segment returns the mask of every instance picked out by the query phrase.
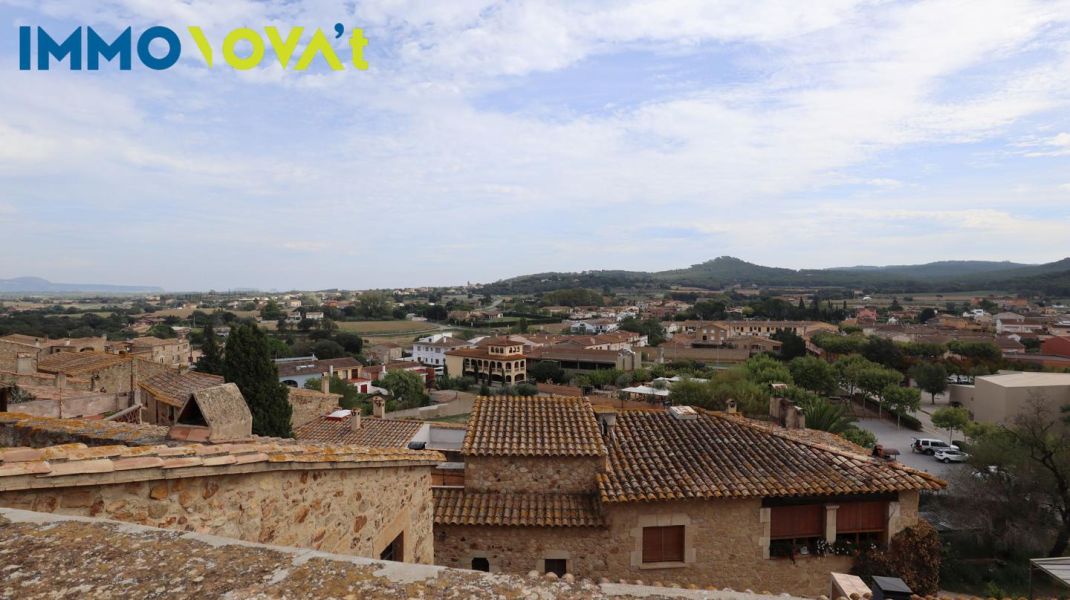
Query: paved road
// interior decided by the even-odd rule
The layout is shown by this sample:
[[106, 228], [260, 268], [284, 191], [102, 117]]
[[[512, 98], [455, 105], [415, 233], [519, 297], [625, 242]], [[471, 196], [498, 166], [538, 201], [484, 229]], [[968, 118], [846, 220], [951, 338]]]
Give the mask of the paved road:
[[871, 418], [860, 419], [856, 422], [858, 426], [874, 433], [882, 446], [896, 449], [901, 452], [900, 461], [908, 466], [923, 470], [939, 477], [943, 477], [954, 470], [963, 467], [959, 464], [946, 465], [927, 455], [913, 453], [910, 449], [913, 438], [918, 437], [932, 437], [947, 440], [946, 433], [928, 432], [923, 434], [906, 428], [897, 429], [894, 422]]

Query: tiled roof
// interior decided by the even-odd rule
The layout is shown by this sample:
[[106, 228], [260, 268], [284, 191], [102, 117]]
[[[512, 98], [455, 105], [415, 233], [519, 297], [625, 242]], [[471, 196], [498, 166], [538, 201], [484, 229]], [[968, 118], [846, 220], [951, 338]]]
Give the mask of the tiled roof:
[[63, 373], [69, 375], [77, 374], [104, 369], [130, 360], [128, 356], [91, 351], [84, 352], [60, 352], [41, 357], [38, 361], [38, 371], [53, 373]]
[[518, 397], [497, 396], [477, 398], [468, 421], [468, 430], [462, 450], [463, 454], [481, 456], [604, 456], [606, 451], [594, 413], [587, 399], [571, 397]]
[[615, 364], [621, 352], [617, 350], [605, 350], [567, 347], [567, 345], [554, 345], [556, 346], [534, 348], [528, 354], [528, 358], [536, 360], [569, 360]]
[[144, 337], [133, 338], [129, 343], [134, 346], [162, 346], [178, 344], [182, 340], [176, 339], [165, 339], [152, 336], [142, 336]]
[[605, 520], [599, 509], [597, 496], [580, 494], [527, 494], [474, 492], [456, 488], [433, 488], [434, 504], [434, 520], [436, 525], [483, 525], [506, 526], [573, 527], [599, 527], [605, 525]]
[[140, 382], [139, 386], [159, 400], [165, 403], [179, 408], [183, 406], [193, 392], [222, 384], [224, 380], [221, 376], [191, 371], [180, 373], [173, 370], [168, 370], [148, 378]]
[[619, 413], [609, 445], [609, 470], [598, 477], [602, 501], [613, 502], [701, 498], [811, 496], [886, 492], [902, 490], [941, 489], [945, 484], [934, 477], [898, 464], [879, 461], [861, 453], [847, 451], [752, 424], [748, 419], [700, 410], [695, 419], [679, 419], [662, 410], [627, 410]]
[[372, 417], [362, 417], [359, 431], [352, 431], [349, 417], [342, 419], [330, 419], [326, 417], [320, 417], [294, 429], [294, 437], [300, 441], [310, 441], [333, 444], [341, 444], [380, 447], [406, 447], [424, 424], [419, 421], [395, 420]]

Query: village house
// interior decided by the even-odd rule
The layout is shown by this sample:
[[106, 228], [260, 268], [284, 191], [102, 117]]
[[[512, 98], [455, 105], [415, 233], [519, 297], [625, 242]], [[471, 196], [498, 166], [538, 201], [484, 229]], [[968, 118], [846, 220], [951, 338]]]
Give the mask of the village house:
[[481, 381], [503, 384], [512, 384], [527, 381], [527, 360], [524, 350], [524, 345], [507, 337], [496, 337], [482, 340], [476, 348], [459, 348], [445, 352], [446, 372], [451, 377], [471, 376]]
[[430, 564], [433, 560], [431, 472], [445, 457], [432, 451], [297, 442], [252, 436], [250, 411], [233, 383], [193, 391], [172, 427], [40, 418], [0, 412], [0, 506], [63, 515], [104, 518], [182, 531], [194, 531], [251, 542], [293, 546], [378, 559]]
[[190, 366], [191, 348], [189, 340], [185, 338], [177, 338], [165, 339], [149, 336], [132, 339], [113, 346], [113, 351], [120, 354], [128, 354], [167, 366], [174, 367], [186, 367]]
[[50, 339], [46, 338], [19, 334], [11, 334], [0, 337], [0, 371], [16, 371], [16, 359], [18, 355], [32, 355], [34, 362], [43, 356], [60, 352], [81, 352], [86, 351], [105, 352], [106, 337]]
[[639, 352], [628, 350], [603, 350], [572, 347], [565, 344], [535, 348], [528, 353], [528, 359], [534, 363], [544, 361], [552, 362], [557, 364], [568, 373], [581, 373], [601, 370], [616, 369], [622, 371], [633, 371], [642, 367], [643, 363], [642, 356]]
[[360, 362], [350, 357], [346, 357], [331, 359], [318, 359], [314, 356], [304, 357], [284, 358], [275, 360], [279, 375], [279, 381], [291, 387], [303, 387], [308, 380], [316, 378], [322, 378], [325, 373], [330, 377], [337, 377], [346, 381], [352, 381], [360, 378], [359, 371], [362, 366]]
[[613, 332], [619, 329], [619, 324], [617, 319], [613, 318], [600, 318], [596, 319], [591, 319], [581, 320], [570, 323], [569, 328], [572, 333], [593, 335], [594, 334], [601, 334]]
[[895, 534], [918, 521], [919, 493], [944, 488], [944, 483], [924, 472], [873, 458], [863, 449], [833, 435], [809, 430], [789, 430], [736, 415], [679, 407], [596, 412], [586, 398], [480, 397], [472, 412], [462, 450], [464, 461], [464, 483], [434, 488], [436, 562], [441, 565], [504, 572], [541, 572], [676, 582], [688, 585], [759, 589], [815, 596], [826, 592], [830, 572], [848, 572], [852, 557], [823, 553], [825, 545], [848, 548], [864, 544], [886, 545]]
[[413, 344], [411, 352], [411, 359], [421, 364], [434, 367], [440, 376], [443, 372], [446, 362], [445, 352], [459, 348], [471, 347], [470, 343], [464, 340], [448, 336], [439, 335], [421, 339]]
[[401, 345], [390, 342], [381, 342], [379, 343], [365, 345], [361, 354], [371, 361], [380, 364], [385, 364], [391, 362], [402, 360], [404, 348]]

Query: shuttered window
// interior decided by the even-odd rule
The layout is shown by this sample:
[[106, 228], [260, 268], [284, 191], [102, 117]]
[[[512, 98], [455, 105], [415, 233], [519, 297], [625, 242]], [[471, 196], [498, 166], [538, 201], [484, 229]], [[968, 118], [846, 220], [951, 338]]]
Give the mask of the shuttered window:
[[684, 526], [647, 527], [643, 528], [642, 563], [675, 562], [684, 562]]
[[797, 539], [824, 536], [824, 529], [825, 507], [820, 504], [806, 504], [808, 505], [776, 506], [771, 508], [771, 528], [770, 535], [771, 539]]
[[873, 501], [869, 502], [852, 502], [840, 504], [837, 513], [837, 533], [850, 533], [883, 532], [886, 526], [887, 502], [881, 501]]

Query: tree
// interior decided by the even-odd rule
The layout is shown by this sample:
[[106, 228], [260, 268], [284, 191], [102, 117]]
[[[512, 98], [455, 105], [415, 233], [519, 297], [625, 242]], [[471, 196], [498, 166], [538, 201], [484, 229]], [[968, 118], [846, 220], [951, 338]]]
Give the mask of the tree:
[[805, 339], [786, 329], [782, 329], [776, 331], [770, 338], [782, 343], [778, 356], [785, 361], [789, 361], [798, 357], [806, 356], [807, 352]]
[[830, 363], [813, 356], [802, 356], [792, 359], [788, 364], [788, 368], [795, 385], [820, 394], [830, 394], [835, 392], [837, 381], [835, 369]]
[[369, 291], [361, 294], [357, 300], [357, 313], [364, 318], [377, 319], [382, 319], [391, 316], [392, 312], [393, 299], [385, 293], [381, 292]]
[[273, 437], [292, 437], [291, 424], [291, 407], [288, 401], [288, 389], [279, 380], [276, 366], [271, 357], [271, 352], [267, 337], [255, 324], [247, 323], [232, 330], [227, 340], [223, 357], [223, 375], [225, 380], [236, 384], [248, 405], [253, 418], [253, 434]]
[[538, 361], [527, 369], [528, 375], [539, 382], [547, 382], [552, 381], [556, 383], [563, 383], [567, 380], [567, 376], [564, 370], [557, 361]]
[[363, 347], [363, 340], [359, 334], [346, 332], [341, 332], [334, 335], [334, 341], [341, 345], [346, 352], [352, 354], [361, 354]]
[[346, 356], [346, 351], [340, 344], [331, 340], [323, 339], [316, 342], [312, 347], [312, 351], [315, 356], [320, 359], [327, 359], [340, 358]]
[[890, 386], [898, 385], [902, 379], [902, 374], [893, 369], [887, 369], [879, 366], [865, 369], [858, 373], [858, 387], [864, 392], [877, 400], [878, 406], [878, 417], [880, 417], [883, 406], [883, 392]]
[[874, 336], [869, 338], [862, 352], [863, 356], [870, 361], [878, 363], [890, 368], [898, 368], [902, 360], [902, 352], [896, 343], [889, 339]]
[[708, 382], [697, 381], [690, 379], [684, 379], [673, 384], [670, 389], [669, 400], [673, 405], [682, 406], [695, 406], [710, 409], [721, 409], [724, 405], [718, 406], [715, 398], [714, 391]]
[[865, 448], [873, 448], [877, 441], [876, 435], [869, 431], [853, 425], [847, 427], [840, 435], [849, 441]]
[[659, 345], [666, 340], [665, 331], [661, 324], [657, 319], [652, 317], [644, 320], [640, 320], [633, 317], [629, 317], [622, 320], [619, 325], [622, 330], [629, 331], [646, 335], [648, 339], [648, 345], [653, 346]]
[[939, 579], [942, 556], [942, 543], [936, 530], [926, 521], [920, 521], [915, 525], [906, 528], [895, 535], [886, 550], [879, 547], [864, 550], [856, 560], [850, 573], [867, 578], [895, 573], [917, 594], [926, 595], [935, 594], [939, 588]]
[[931, 403], [935, 405], [935, 395], [944, 392], [948, 387], [947, 379], [948, 375], [947, 371], [943, 364], [930, 362], [922, 362], [913, 366], [909, 371], [910, 377], [915, 381], [919, 388], [931, 394]]
[[198, 360], [195, 367], [196, 371], [212, 374], [219, 375], [223, 374], [223, 358], [221, 350], [212, 325], [210, 323], [205, 326], [203, 331], [204, 341], [201, 348], [202, 355]]
[[802, 408], [807, 428], [838, 434], [843, 434], [851, 425], [853, 419], [847, 412], [846, 407], [840, 404], [833, 404], [823, 398], [817, 401], [809, 403]]
[[146, 335], [163, 339], [171, 339], [177, 337], [172, 327], [162, 323], [157, 323], [159, 324], [153, 325], [148, 331]]
[[927, 307], [920, 312], [917, 319], [919, 323], [923, 324], [936, 317], [936, 312], [933, 308]]
[[953, 431], [964, 431], [970, 421], [969, 413], [965, 408], [957, 407], [944, 407], [933, 412], [932, 417], [932, 421], [933, 425], [939, 428], [948, 430], [949, 434], [949, 442], [953, 441]]
[[956, 479], [956, 489], [960, 489], [961, 504], [949, 507], [961, 518], [980, 531], [1003, 550], [1014, 554], [1046, 552], [1051, 557], [1064, 556], [1070, 544], [1070, 427], [1037, 395], [1031, 395], [1010, 426], [989, 429], [974, 440], [969, 461], [974, 470]]
[[268, 321], [274, 321], [285, 318], [286, 314], [278, 303], [273, 299], [267, 302], [260, 312], [261, 318]]
[[397, 401], [399, 409], [404, 409], [425, 406], [430, 402], [426, 393], [423, 382], [417, 374], [409, 371], [401, 370], [395, 370], [387, 373], [380, 382], [380, 386], [389, 391], [393, 399]]
[[749, 379], [760, 384], [778, 383], [793, 384], [792, 375], [786, 365], [767, 355], [758, 355], [747, 360], [742, 366], [748, 375]]
[[920, 393], [918, 389], [902, 387], [894, 384], [886, 387], [882, 392], [883, 401], [896, 416], [897, 428], [900, 427], [901, 416], [907, 412], [912, 412], [918, 410], [920, 403]]
[[871, 368], [880, 368], [878, 365], [867, 360], [859, 354], [852, 354], [837, 359], [833, 366], [837, 376], [838, 384], [850, 394], [853, 395], [858, 391], [859, 385], [859, 378], [862, 372]]
[[[339, 401], [339, 405], [343, 408], [350, 409], [354, 409], [360, 404], [361, 394], [355, 386], [335, 375], [330, 378], [329, 383], [329, 392], [343, 396]], [[318, 377], [314, 377], [305, 381], [304, 388], [306, 389], [320, 391], [322, 378]]]

